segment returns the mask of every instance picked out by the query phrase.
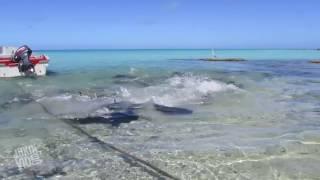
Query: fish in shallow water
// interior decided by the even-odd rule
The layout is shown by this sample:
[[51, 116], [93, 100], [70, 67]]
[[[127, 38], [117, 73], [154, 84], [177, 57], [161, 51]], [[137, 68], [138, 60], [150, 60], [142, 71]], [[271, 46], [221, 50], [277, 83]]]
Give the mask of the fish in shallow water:
[[114, 76], [111, 78], [116, 79], [136, 79], [137, 77], [138, 76], [130, 75], [123, 74], [119, 74]]
[[142, 104], [133, 104], [129, 102], [122, 101], [120, 102], [115, 102], [111, 104], [109, 104], [108, 103], [107, 108], [114, 111], [124, 111], [122, 110], [128, 111], [132, 111], [137, 109], [141, 109], [142, 108]]
[[129, 123], [132, 121], [138, 120], [139, 118], [139, 116], [131, 112], [113, 112], [115, 113], [111, 113], [106, 116], [87, 117], [85, 118], [77, 118], [73, 120], [81, 124], [101, 123], [104, 124], [110, 124], [115, 127], [118, 127], [120, 124], [125, 123]]
[[154, 104], [154, 106], [155, 110], [159, 111], [165, 114], [172, 115], [183, 115], [192, 114], [193, 112], [193, 111], [188, 109], [177, 107], [172, 107], [156, 104]]
[[59, 74], [57, 72], [49, 70], [47, 70], [46, 75], [49, 76], [57, 76]]
[[116, 75], [112, 77], [113, 79], [113, 83], [118, 84], [130, 84], [139, 86], [144, 87], [150, 86], [149, 85], [149, 84], [143, 80], [139, 80], [138, 76], [122, 74], [117, 74], [119, 75]]
[[15, 104], [19, 104], [24, 105], [29, 103], [33, 101], [32, 96], [31, 94], [23, 94], [21, 95], [20, 95], [16, 97], [13, 98], [13, 99], [2, 104], [0, 106], [2, 109], [9, 109], [11, 105]]

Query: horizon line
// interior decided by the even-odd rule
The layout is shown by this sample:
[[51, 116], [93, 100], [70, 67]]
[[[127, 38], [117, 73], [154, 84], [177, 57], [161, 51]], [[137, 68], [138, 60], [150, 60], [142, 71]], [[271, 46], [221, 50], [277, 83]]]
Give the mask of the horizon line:
[[81, 51], [92, 50], [100, 51], [107, 50], [319, 50], [319, 48], [66, 48], [64, 49], [34, 49], [34, 51], [75, 51], [79, 50], [77, 51], [83, 50]]

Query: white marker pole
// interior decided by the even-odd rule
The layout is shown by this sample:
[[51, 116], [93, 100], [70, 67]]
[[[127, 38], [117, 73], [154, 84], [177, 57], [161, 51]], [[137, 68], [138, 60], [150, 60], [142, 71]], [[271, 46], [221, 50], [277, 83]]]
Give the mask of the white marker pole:
[[215, 52], [214, 49], [211, 49], [211, 53], [213, 58], [217, 57], [215, 56]]

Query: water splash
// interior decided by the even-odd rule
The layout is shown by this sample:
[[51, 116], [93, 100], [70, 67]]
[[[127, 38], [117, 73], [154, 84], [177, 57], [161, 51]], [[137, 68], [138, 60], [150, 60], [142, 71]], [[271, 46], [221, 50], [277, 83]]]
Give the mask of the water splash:
[[156, 85], [150, 86], [143, 88], [137, 88], [121, 87], [119, 93], [123, 98], [129, 101], [136, 103], [145, 103], [150, 101], [159, 104], [169, 106], [176, 106], [188, 104], [195, 104], [202, 103], [203, 98], [209, 96], [213, 96], [219, 92], [232, 91], [239, 90], [239, 88], [232, 84], [228, 84], [215, 80], [209, 78], [204, 76], [198, 76], [190, 74], [180, 76], [176, 76], [169, 78], [163, 82]]

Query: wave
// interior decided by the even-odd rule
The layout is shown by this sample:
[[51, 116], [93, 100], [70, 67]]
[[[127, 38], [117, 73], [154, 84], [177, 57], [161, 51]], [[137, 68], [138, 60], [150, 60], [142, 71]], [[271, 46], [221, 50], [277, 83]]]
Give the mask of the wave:
[[226, 83], [211, 79], [207, 77], [192, 75], [191, 73], [186, 75], [178, 76], [174, 76], [157, 85], [150, 86], [142, 88], [128, 87], [120, 87], [119, 94], [124, 100], [136, 103], [141, 103], [152, 102], [158, 104], [169, 106], [179, 106], [192, 103], [203, 103], [203, 98], [208, 96], [212, 96], [220, 92], [238, 90], [239, 88], [232, 84], [226, 84]]
[[112, 112], [112, 110], [107, 106], [115, 102], [127, 102], [130, 104], [142, 104], [150, 102], [156, 104], [171, 107], [182, 107], [186, 105], [197, 104], [201, 104], [207, 101], [209, 97], [213, 97], [219, 93], [223, 92], [240, 90], [237, 86], [208, 78], [208, 77], [189, 74], [184, 74], [182, 75], [175, 75], [166, 79], [161, 80], [158, 84], [145, 87], [127, 86], [120, 86], [119, 89], [115, 89], [115, 93], [111, 96], [93, 97], [82, 94], [65, 93], [52, 96], [46, 96], [38, 99], [37, 101], [41, 103], [47, 107], [51, 113], [62, 116], [67, 115], [71, 115], [79, 117], [83, 117], [92, 114], [103, 114]]

